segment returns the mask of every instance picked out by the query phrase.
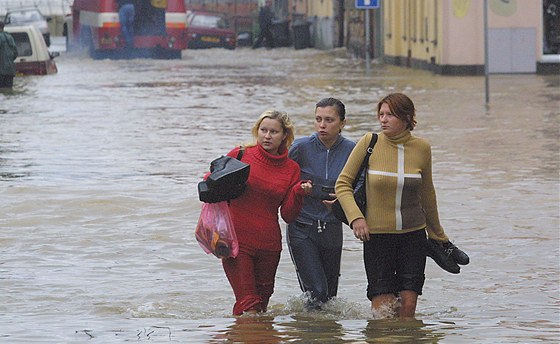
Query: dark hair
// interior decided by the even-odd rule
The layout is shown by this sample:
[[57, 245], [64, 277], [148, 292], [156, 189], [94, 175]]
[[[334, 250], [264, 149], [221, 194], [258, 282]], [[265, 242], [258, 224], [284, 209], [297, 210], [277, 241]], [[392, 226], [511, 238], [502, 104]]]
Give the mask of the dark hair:
[[5, 24], [4, 23], [3, 21], [0, 21], [0, 30], [4, 29]]
[[386, 96], [380, 100], [377, 106], [377, 116], [379, 114], [382, 104], [386, 103], [391, 111], [393, 115], [407, 123], [407, 127], [411, 132], [417, 124], [415, 117], [416, 117], [414, 104], [410, 98], [404, 94], [400, 93], [393, 93]]
[[335, 108], [338, 114], [341, 121], [345, 121], [345, 105], [339, 100], [335, 98], [322, 98], [317, 104], [316, 102], [315, 110], [318, 108], [328, 107], [331, 106]]

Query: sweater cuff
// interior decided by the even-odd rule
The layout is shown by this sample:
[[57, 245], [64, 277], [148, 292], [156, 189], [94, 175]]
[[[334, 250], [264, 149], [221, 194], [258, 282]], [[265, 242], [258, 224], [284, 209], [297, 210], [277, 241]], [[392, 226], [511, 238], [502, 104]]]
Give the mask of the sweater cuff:
[[449, 239], [445, 233], [443, 232], [437, 234], [429, 228], [427, 228], [428, 236], [431, 239], [433, 239], [439, 242], [440, 242], [444, 243], [449, 241]]
[[306, 196], [305, 192], [301, 185], [306, 182], [311, 182], [308, 180], [301, 180], [293, 186], [293, 191], [295, 194], [295, 195], [303, 197]]

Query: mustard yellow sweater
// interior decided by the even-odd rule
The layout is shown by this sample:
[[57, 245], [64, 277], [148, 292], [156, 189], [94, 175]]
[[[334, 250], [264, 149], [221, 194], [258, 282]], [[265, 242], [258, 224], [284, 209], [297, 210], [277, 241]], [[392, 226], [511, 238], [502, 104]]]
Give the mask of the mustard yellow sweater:
[[[431, 147], [426, 140], [412, 136], [411, 132], [407, 130], [398, 136], [390, 138], [381, 133], [370, 157], [366, 182], [367, 186], [367, 208], [365, 218], [371, 233], [379, 234], [384, 233], [394, 234], [411, 232], [426, 227], [429, 237], [441, 241], [449, 241], [440, 223], [437, 207], [436, 194], [432, 179], [432, 170]], [[359, 140], [337, 180], [335, 188], [336, 194], [350, 223], [360, 217], [364, 217], [354, 201], [353, 195], [352, 184], [365, 155], [366, 149], [371, 139], [372, 133], [368, 133]]]

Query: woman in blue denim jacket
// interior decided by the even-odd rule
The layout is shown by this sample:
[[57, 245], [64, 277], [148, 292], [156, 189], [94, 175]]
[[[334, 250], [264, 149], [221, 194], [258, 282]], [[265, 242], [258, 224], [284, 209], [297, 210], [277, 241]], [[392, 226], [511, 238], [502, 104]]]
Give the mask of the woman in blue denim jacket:
[[343, 239], [342, 230], [342, 223], [331, 213], [330, 206], [335, 200], [334, 185], [350, 154], [355, 145], [353, 141], [343, 137], [341, 132], [346, 122], [345, 106], [340, 100], [333, 98], [325, 98], [317, 103], [315, 109], [315, 134], [295, 140], [289, 151], [289, 157], [296, 161], [300, 166], [302, 180], [312, 180], [313, 188], [312, 193], [305, 197], [302, 211], [295, 222], [288, 224], [287, 231], [287, 237], [288, 247], [294, 264], [301, 289], [309, 297], [306, 307], [310, 309], [320, 309], [322, 304], [337, 295]]

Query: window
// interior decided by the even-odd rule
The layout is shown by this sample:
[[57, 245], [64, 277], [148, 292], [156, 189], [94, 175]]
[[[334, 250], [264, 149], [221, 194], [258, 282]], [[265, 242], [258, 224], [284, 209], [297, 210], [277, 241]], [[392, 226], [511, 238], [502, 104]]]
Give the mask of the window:
[[14, 32], [16, 33], [11, 33], [11, 34], [14, 39], [16, 43], [18, 54], [19, 57], [30, 56], [34, 53], [33, 52], [29, 37], [27, 33], [23, 32]]
[[222, 18], [218, 16], [198, 15], [195, 14], [191, 22], [192, 27], [193, 26], [202, 27], [223, 28], [227, 28], [227, 24]]

